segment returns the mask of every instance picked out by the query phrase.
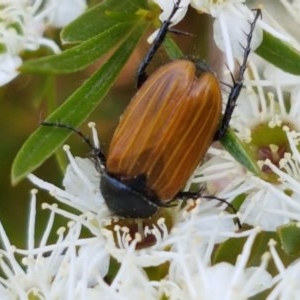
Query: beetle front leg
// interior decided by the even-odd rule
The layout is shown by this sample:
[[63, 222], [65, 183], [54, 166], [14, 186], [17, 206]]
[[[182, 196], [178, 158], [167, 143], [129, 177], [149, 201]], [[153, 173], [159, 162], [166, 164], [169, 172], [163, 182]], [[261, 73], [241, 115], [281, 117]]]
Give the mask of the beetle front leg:
[[255, 14], [254, 19], [250, 24], [250, 29], [247, 35], [247, 43], [246, 47], [243, 47], [244, 51], [244, 55], [242, 64], [241, 64], [237, 80], [234, 79], [233, 75], [231, 76], [233, 81], [233, 85], [230, 92], [223, 117], [222, 122], [218, 130], [215, 135], [214, 139], [219, 140], [224, 136], [229, 126], [230, 121], [238, 98], [243, 87], [244, 78], [244, 74], [247, 66], [247, 62], [249, 55], [251, 51], [251, 44], [254, 28], [255, 30], [255, 25], [259, 17], [261, 17], [261, 10], [257, 9]]

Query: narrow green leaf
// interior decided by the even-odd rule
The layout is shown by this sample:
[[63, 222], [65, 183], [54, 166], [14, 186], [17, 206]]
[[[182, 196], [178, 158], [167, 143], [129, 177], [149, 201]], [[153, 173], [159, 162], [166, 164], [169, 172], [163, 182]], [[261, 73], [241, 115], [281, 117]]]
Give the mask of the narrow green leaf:
[[89, 39], [95, 36], [113, 26], [118, 22], [131, 22], [136, 21], [142, 16], [138, 13], [140, 9], [144, 9], [148, 6], [145, 0], [139, 0], [139, 6], [137, 6], [137, 1], [113, 0], [108, 0], [100, 3], [87, 11], [63, 29], [61, 33], [61, 38], [64, 43], [76, 43], [84, 41]]
[[289, 44], [275, 37], [267, 32], [263, 32], [263, 41], [261, 45], [257, 48], [255, 52], [263, 58], [276, 66], [286, 72], [297, 75], [300, 75], [300, 52], [298, 51]]
[[20, 69], [23, 72], [36, 72], [50, 74], [59, 74], [75, 72], [84, 68], [94, 62], [122, 41], [128, 35], [134, 24], [126, 22], [128, 23], [119, 23], [79, 45], [65, 51], [58, 55], [54, 55], [26, 62]]
[[232, 129], [228, 129], [225, 135], [221, 140], [221, 142], [225, 149], [240, 163], [250, 171], [254, 174], [258, 176], [262, 176], [261, 170], [259, 168], [256, 162], [252, 157], [245, 144], [241, 142], [241, 141], [236, 135], [233, 131]]
[[[100, 102], [106, 94], [124, 65], [133, 51], [138, 41], [146, 29], [146, 24], [138, 24], [126, 41], [120, 46], [106, 63], [90, 78], [76, 91], [67, 99], [65, 103], [49, 116], [46, 121], [51, 122], [61, 122], [72, 126], [77, 127], [86, 119]], [[61, 146], [70, 134], [70, 131], [58, 130], [55, 128], [41, 127], [34, 132], [24, 144], [14, 160], [12, 171], [12, 183], [15, 184], [21, 180], [30, 172], [34, 170], [45, 161], [48, 157], [52, 155], [59, 146]]]
[[277, 229], [277, 232], [280, 239], [282, 248], [285, 253], [289, 255], [299, 255], [300, 251], [300, 231], [299, 224], [295, 222], [294, 223], [290, 223], [282, 226]]

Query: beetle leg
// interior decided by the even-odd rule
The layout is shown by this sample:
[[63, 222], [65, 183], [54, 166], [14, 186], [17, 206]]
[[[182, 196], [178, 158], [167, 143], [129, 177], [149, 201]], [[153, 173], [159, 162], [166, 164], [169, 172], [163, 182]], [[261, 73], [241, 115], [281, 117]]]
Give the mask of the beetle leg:
[[179, 9], [181, 0], [177, 0], [172, 10], [170, 15], [167, 20], [164, 21], [157, 34], [157, 35], [152, 44], [141, 64], [139, 65], [137, 73], [137, 86], [139, 89], [141, 85], [145, 82], [147, 78], [146, 69], [149, 64], [153, 58], [155, 54], [163, 42], [169, 29], [170, 24], [171, 26], [171, 21], [177, 10]]
[[202, 197], [202, 189], [198, 192], [182, 191], [178, 192], [175, 197], [176, 198], [182, 198], [183, 200], [192, 199], [196, 200], [197, 199], [201, 197]]
[[[184, 200], [190, 199], [194, 199], [195, 200], [199, 198], [202, 198], [216, 200], [222, 203], [224, 203], [232, 210], [234, 214], [237, 214], [237, 211], [233, 205], [224, 199], [211, 195], [202, 195], [203, 188], [202, 190], [201, 188], [199, 192], [195, 192], [183, 191], [179, 192], [176, 196], [176, 198], [180, 198]], [[238, 217], [234, 219], [240, 230], [242, 227], [241, 223], [240, 221]]]
[[244, 74], [247, 66], [247, 62], [251, 49], [251, 42], [255, 25], [259, 17], [261, 17], [261, 9], [255, 9], [256, 13], [253, 20], [250, 24], [250, 29], [247, 35], [247, 43], [246, 47], [243, 47], [244, 51], [244, 55], [242, 63], [239, 71], [238, 78], [235, 80], [232, 75], [233, 81], [233, 85], [230, 92], [223, 117], [222, 122], [219, 129], [215, 135], [214, 139], [217, 140], [221, 139], [225, 134], [229, 126], [230, 121], [236, 104], [237, 99], [243, 87], [244, 78]]

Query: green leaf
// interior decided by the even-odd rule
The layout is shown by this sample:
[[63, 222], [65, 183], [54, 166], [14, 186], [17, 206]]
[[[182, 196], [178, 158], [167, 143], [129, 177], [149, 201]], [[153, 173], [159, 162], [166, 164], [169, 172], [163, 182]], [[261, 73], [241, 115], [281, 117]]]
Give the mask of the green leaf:
[[257, 48], [255, 52], [263, 58], [284, 71], [296, 75], [300, 75], [300, 52], [298, 51], [289, 44], [275, 37], [269, 33], [264, 31], [263, 36], [263, 41], [261, 45]]
[[[76, 128], [87, 118], [104, 97], [115, 80], [134, 49], [138, 41], [146, 29], [146, 24], [138, 24], [125, 42], [120, 46], [106, 63], [76, 91], [69, 97], [63, 105], [62, 105], [47, 118], [46, 122], [58, 122], [70, 125]], [[22, 180], [26, 175], [34, 170], [39, 166], [61, 146], [70, 134], [70, 131], [59, 130], [53, 127], [39, 127], [29, 138], [24, 144], [14, 160], [12, 171], [12, 183], [15, 184]]]
[[240, 140], [233, 131], [232, 129], [228, 129], [225, 135], [221, 140], [221, 142], [225, 149], [240, 163], [246, 168], [254, 174], [261, 177], [263, 176], [261, 171], [258, 166], [256, 162], [252, 157], [250, 153], [252, 152], [248, 151], [247, 145]]
[[300, 251], [300, 231], [299, 224], [295, 222], [294, 223], [290, 223], [279, 227], [277, 230], [277, 232], [281, 242], [282, 248], [286, 254], [291, 255], [299, 255]]
[[76, 43], [84, 41], [89, 39], [108, 29], [113, 26], [117, 23], [122, 22], [133, 22], [138, 20], [142, 16], [141, 11], [147, 8], [147, 0], [124, 1], [126, 0], [108, 0], [100, 3], [87, 11], [63, 29], [61, 33], [61, 38], [64, 43]]
[[37, 72], [49, 74], [59, 74], [75, 72], [84, 68], [98, 59], [122, 41], [127, 36], [134, 25], [134, 23], [130, 23], [120, 23], [110, 28], [79, 45], [65, 51], [60, 54], [46, 57], [26, 62], [20, 69], [23, 72]]

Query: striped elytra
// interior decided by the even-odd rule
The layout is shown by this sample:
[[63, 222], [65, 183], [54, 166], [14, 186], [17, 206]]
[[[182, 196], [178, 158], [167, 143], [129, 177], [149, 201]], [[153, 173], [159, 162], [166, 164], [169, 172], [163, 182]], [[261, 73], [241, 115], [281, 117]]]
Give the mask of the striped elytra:
[[222, 98], [218, 80], [207, 68], [198, 65], [191, 61], [182, 59], [173, 61], [157, 69], [147, 80], [138, 91], [123, 114], [111, 141], [107, 157], [106, 166], [109, 174], [123, 182], [142, 176], [145, 181], [144, 196], [151, 198], [153, 194], [162, 202], [170, 200], [182, 189], [195, 169], [202, 159], [212, 142], [221, 118]]

